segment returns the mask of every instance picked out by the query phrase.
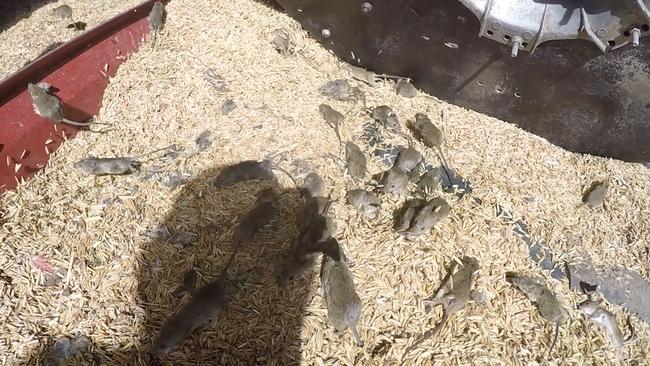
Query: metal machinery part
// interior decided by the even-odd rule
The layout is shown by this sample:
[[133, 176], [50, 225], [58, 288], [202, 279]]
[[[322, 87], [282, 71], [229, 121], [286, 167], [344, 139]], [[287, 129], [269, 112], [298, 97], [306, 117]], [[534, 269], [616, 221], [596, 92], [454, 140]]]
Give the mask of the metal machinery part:
[[[571, 151], [610, 157], [636, 162], [650, 162], [650, 42], [645, 41], [650, 23], [649, 0], [367, 0], [275, 0], [315, 38], [344, 61], [381, 73], [411, 77], [417, 87], [438, 98], [515, 124]], [[638, 48], [631, 45], [639, 40]]]
[[532, 52], [543, 42], [555, 40], [586, 39], [591, 41], [604, 53], [629, 44], [638, 48], [642, 32], [647, 32], [650, 21], [650, 0], [605, 0], [595, 1], [573, 0], [558, 1], [548, 0], [459, 0], [476, 15], [480, 22], [479, 35], [511, 46], [511, 56], [516, 57], [520, 49]]

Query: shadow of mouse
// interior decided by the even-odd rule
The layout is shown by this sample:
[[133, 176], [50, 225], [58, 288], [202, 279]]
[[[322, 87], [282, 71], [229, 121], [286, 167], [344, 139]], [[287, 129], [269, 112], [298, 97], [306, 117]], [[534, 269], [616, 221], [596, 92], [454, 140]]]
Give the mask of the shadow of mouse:
[[[205, 170], [182, 186], [175, 194], [174, 204], [157, 227], [148, 229], [137, 256], [137, 302], [143, 313], [134, 314], [133, 330], [139, 334], [135, 342], [114, 344], [108, 341], [102, 344], [95, 339], [90, 351], [69, 359], [67, 364], [129, 365], [299, 365], [301, 357], [301, 329], [305, 308], [311, 301], [310, 285], [315, 268], [283, 288], [277, 285], [276, 279], [278, 267], [290, 242], [297, 234], [295, 223], [296, 213], [304, 202], [298, 190], [281, 188], [276, 179], [250, 180], [222, 187], [215, 185], [215, 177], [228, 166], [221, 166]], [[225, 276], [225, 305], [175, 346], [154, 356], [152, 351], [164, 324], [195, 297], [208, 293], [207, 298], [214, 298], [215, 287], [211, 290], [203, 285], [214, 283], [222, 273], [234, 250], [233, 239], [239, 223], [255, 206], [260, 194], [272, 188], [278, 213], [273, 222], [242, 243]], [[47, 365], [47, 356], [44, 352], [39, 358]], [[77, 359], [86, 363], [69, 363]]]

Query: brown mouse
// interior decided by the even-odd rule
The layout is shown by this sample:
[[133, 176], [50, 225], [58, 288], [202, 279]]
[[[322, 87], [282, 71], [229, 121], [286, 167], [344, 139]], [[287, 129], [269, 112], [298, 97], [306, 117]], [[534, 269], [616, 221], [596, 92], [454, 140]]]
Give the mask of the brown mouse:
[[408, 147], [408, 148], [401, 150], [398, 155], [394, 164], [397, 167], [401, 169], [406, 172], [410, 172], [423, 162], [424, 158], [421, 153], [412, 147]]
[[258, 191], [257, 198], [254, 207], [243, 216], [239, 224], [234, 229], [232, 245], [236, 247], [249, 243], [259, 232], [267, 226], [273, 224], [280, 214], [277, 205], [277, 195], [272, 188], [268, 188]]
[[325, 121], [328, 126], [332, 128], [335, 132], [336, 136], [340, 144], [342, 141], [340, 135], [340, 124], [344, 121], [345, 117], [339, 112], [334, 109], [330, 106], [326, 104], [321, 104], [319, 107], [319, 112]]
[[425, 304], [425, 309], [428, 313], [434, 305], [443, 305], [443, 318], [437, 323], [435, 327], [425, 333], [410, 346], [406, 349], [402, 357], [402, 365], [404, 362], [404, 357], [412, 350], [417, 347], [425, 340], [433, 337], [440, 331], [451, 315], [465, 308], [469, 301], [471, 296], [471, 291], [479, 268], [478, 261], [472, 257], [466, 256], [461, 259], [462, 266], [454, 273], [454, 269], [458, 264], [454, 261], [443, 285], [432, 298], [423, 301]]
[[448, 216], [451, 210], [450, 206], [442, 197], [435, 197], [419, 208], [415, 207], [410, 211], [408, 209], [405, 213], [406, 218], [402, 219], [402, 223], [405, 224], [407, 220], [405, 219], [410, 217], [410, 222], [408, 228], [401, 231], [400, 233], [408, 237], [414, 237], [423, 234], [429, 233], [433, 227]]
[[452, 180], [448, 172], [449, 168], [442, 150], [442, 131], [432, 123], [428, 116], [422, 113], [417, 113], [415, 116], [415, 121], [411, 121], [408, 126], [416, 138], [429, 147], [436, 149], [440, 157], [445, 173], [451, 185]]
[[374, 192], [370, 192], [362, 189], [355, 189], [347, 192], [347, 203], [351, 205], [357, 209], [361, 214], [370, 218], [376, 217], [378, 213], [381, 208], [381, 204], [377, 196]]
[[506, 280], [525, 294], [528, 299], [536, 305], [542, 317], [548, 321], [556, 324], [555, 335], [547, 356], [549, 356], [555, 345], [558, 338], [560, 325], [565, 321], [565, 317], [564, 310], [554, 293], [538, 279], [530, 276], [523, 276], [513, 272], [506, 272]]
[[325, 252], [329, 248], [329, 244], [325, 241], [307, 242], [298, 237], [287, 251], [284, 259], [278, 269], [276, 280], [277, 284], [281, 287], [286, 287], [288, 283], [294, 280], [313, 267], [318, 256]]
[[400, 196], [406, 193], [408, 188], [409, 180], [408, 176], [404, 170], [398, 167], [394, 166], [393, 168], [380, 174], [379, 181], [379, 191], [385, 194], [390, 194]]
[[632, 336], [626, 340], [624, 337], [622, 332], [618, 326], [615, 315], [606, 309], [596, 301], [590, 300], [586, 300], [578, 305], [578, 309], [588, 318], [597, 324], [605, 330], [611, 343], [617, 348], [620, 348], [624, 346], [626, 342], [630, 341], [634, 337]]
[[268, 180], [273, 182], [277, 179], [272, 170], [272, 162], [269, 160], [255, 161], [257, 160], [246, 160], [233, 165], [226, 166], [223, 170], [220, 171], [214, 181], [214, 185], [219, 188], [231, 186], [244, 181], [253, 180]]
[[346, 162], [348, 171], [353, 178], [360, 179], [364, 179], [367, 169], [367, 161], [365, 155], [357, 145], [349, 141], [345, 145], [346, 158]]
[[319, 196], [323, 196], [325, 189], [325, 183], [323, 179], [317, 174], [312, 172], [312, 173], [307, 174], [303, 180], [303, 182], [300, 187], [300, 189], [310, 196], [314, 197]]
[[401, 96], [405, 98], [413, 98], [417, 96], [417, 90], [413, 84], [408, 80], [399, 80], [396, 85], [396, 93], [400, 96]]
[[321, 271], [321, 283], [326, 306], [328, 319], [338, 332], [343, 332], [348, 326], [351, 330], [356, 344], [361, 347], [364, 343], [359, 336], [357, 329], [357, 324], [361, 315], [362, 309], [362, 302], [356, 291], [353, 277], [345, 262], [345, 257], [337, 240], [333, 238], [328, 239], [329, 249], [323, 256]]
[[397, 116], [391, 108], [385, 105], [383, 105], [373, 108], [371, 113], [371, 117], [382, 124], [386, 129], [394, 133], [401, 133], [401, 126], [399, 120]]

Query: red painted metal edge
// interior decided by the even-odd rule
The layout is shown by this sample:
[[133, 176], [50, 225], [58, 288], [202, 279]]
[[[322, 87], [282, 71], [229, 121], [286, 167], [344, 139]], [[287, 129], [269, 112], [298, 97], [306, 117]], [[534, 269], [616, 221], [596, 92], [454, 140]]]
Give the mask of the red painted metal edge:
[[149, 32], [149, 23], [147, 17], [156, 0], [149, 0], [112, 18], [32, 62], [0, 83], [0, 194], [17, 187], [20, 182], [32, 176], [46, 165], [50, 154], [56, 150], [65, 140], [75, 136], [78, 129], [72, 126], [54, 123], [44, 119], [35, 114], [27, 88], [28, 83], [46, 82], [55, 88], [57, 96], [62, 100], [65, 116], [71, 120], [84, 121], [99, 112], [104, 91], [109, 82], [109, 78], [115, 75], [119, 66], [131, 54], [139, 49]]

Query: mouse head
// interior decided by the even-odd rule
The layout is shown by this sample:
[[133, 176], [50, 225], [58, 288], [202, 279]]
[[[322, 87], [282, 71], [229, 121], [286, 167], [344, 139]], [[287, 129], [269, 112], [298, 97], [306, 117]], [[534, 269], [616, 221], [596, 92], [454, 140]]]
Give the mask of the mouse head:
[[89, 174], [93, 173], [92, 172], [95, 168], [97, 164], [96, 158], [92, 156], [89, 156], [89, 157], [82, 159], [78, 161], [73, 164], [74, 168], [75, 168], [85, 173]]
[[164, 324], [156, 340], [152, 349], [151, 350], [151, 354], [155, 356], [162, 355], [166, 355], [179, 345], [187, 336], [187, 332], [182, 331], [173, 318]]
[[312, 262], [305, 257], [292, 256], [287, 258], [285, 262], [278, 270], [276, 276], [276, 283], [282, 288], [286, 287], [289, 283], [293, 281], [303, 273], [308, 270]]

